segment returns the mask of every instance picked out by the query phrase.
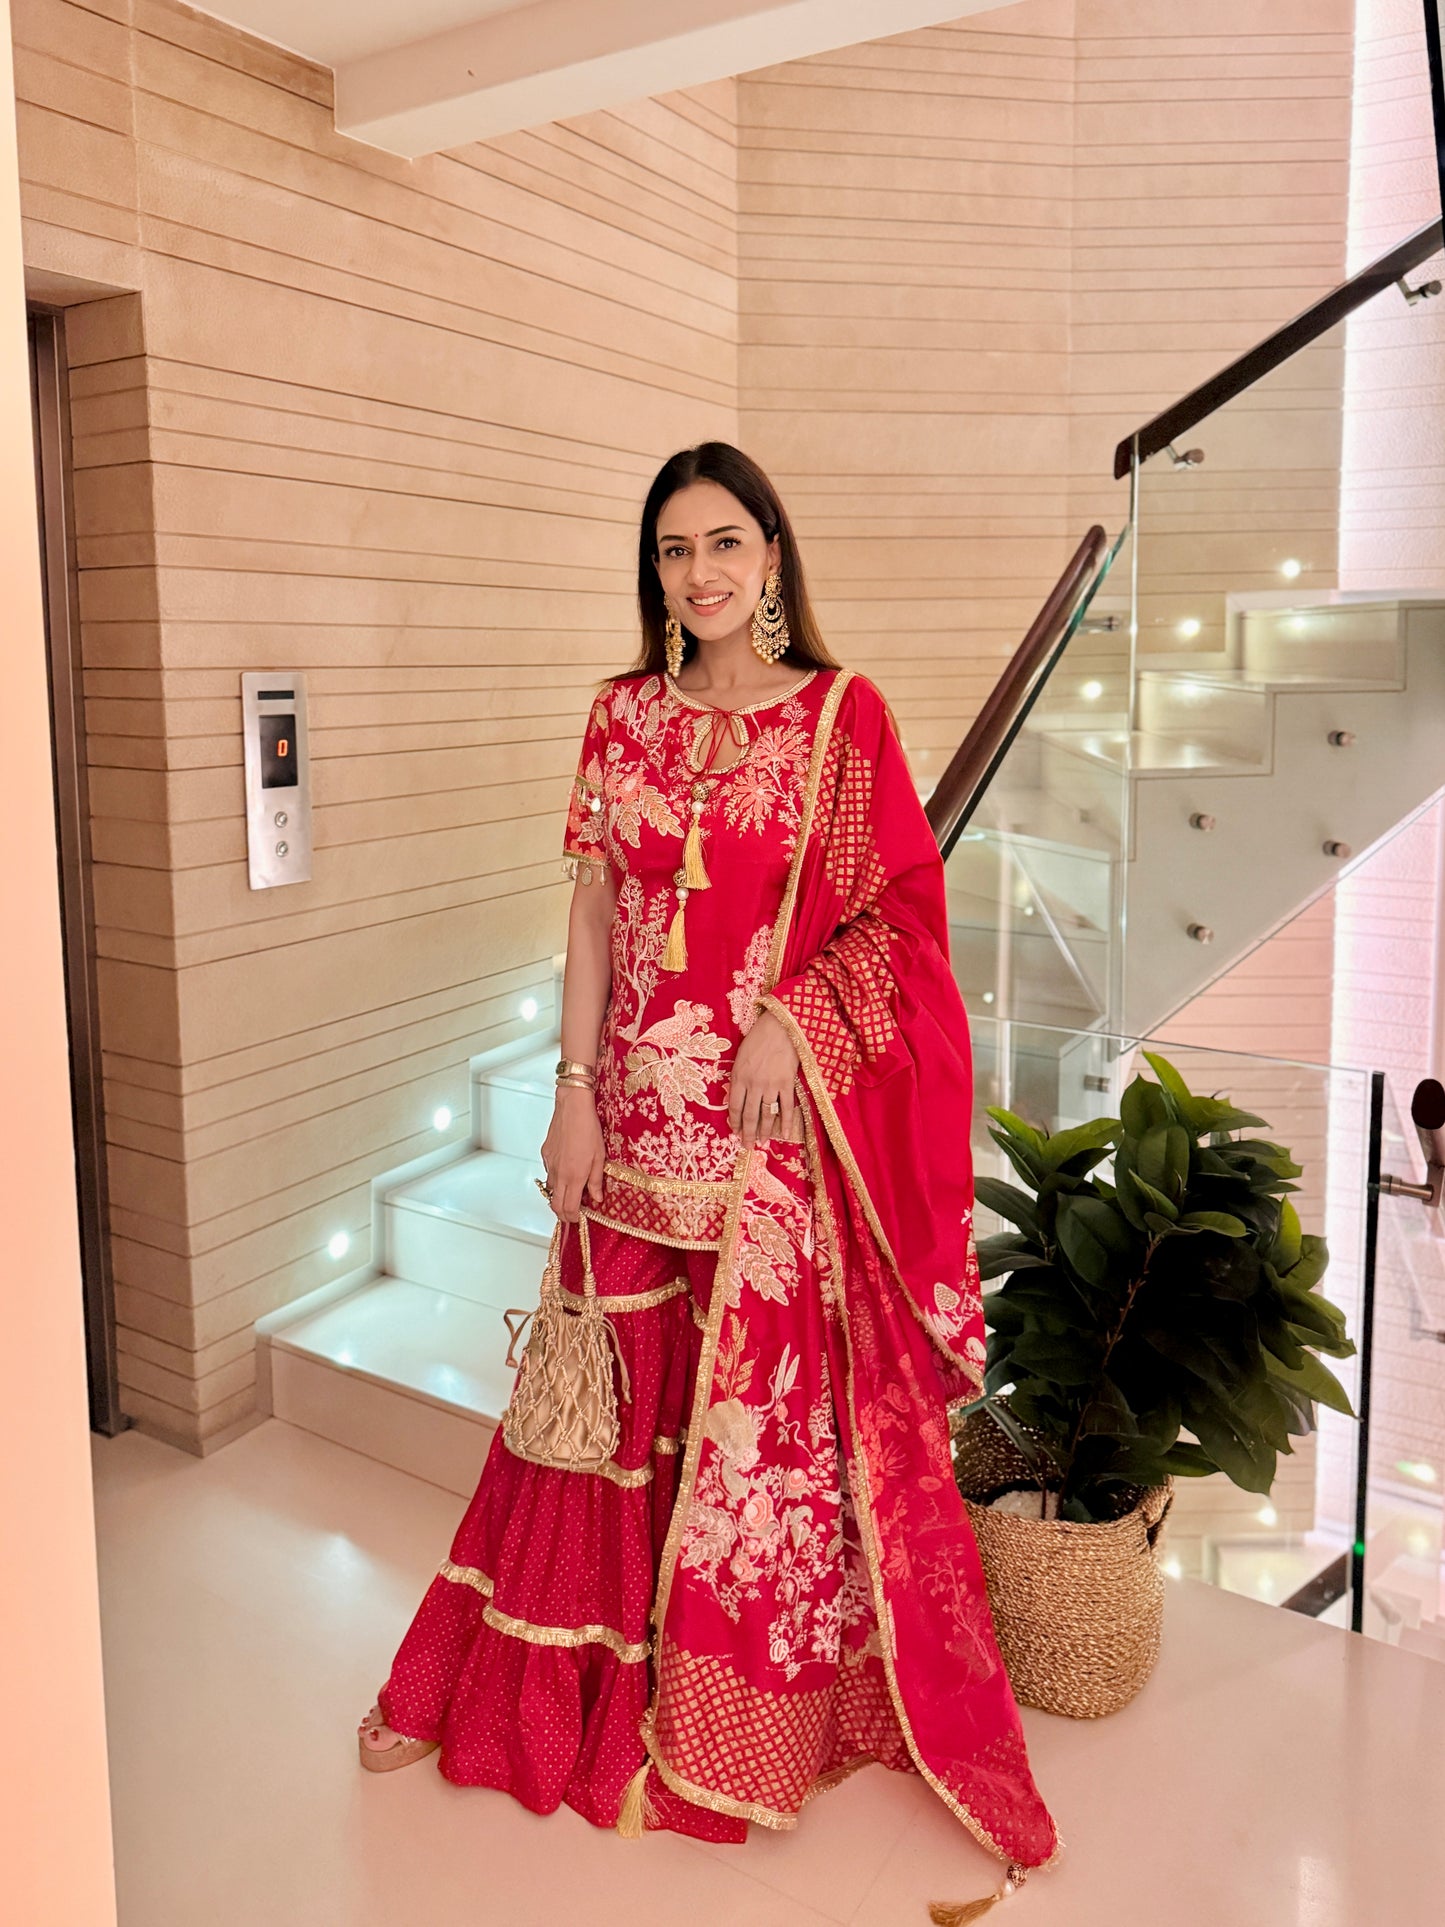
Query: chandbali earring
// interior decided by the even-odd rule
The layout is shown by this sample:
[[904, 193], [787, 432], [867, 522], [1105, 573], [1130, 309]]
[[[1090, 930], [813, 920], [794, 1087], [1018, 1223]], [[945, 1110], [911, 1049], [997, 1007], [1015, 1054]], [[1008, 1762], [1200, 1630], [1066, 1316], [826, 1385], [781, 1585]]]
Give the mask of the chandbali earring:
[[766, 579], [764, 591], [753, 613], [751, 624], [751, 643], [757, 654], [765, 661], [775, 662], [787, 651], [791, 640], [782, 599], [779, 591], [780, 575], [774, 570]]
[[683, 641], [680, 621], [675, 611], [668, 607], [664, 638], [666, 662], [668, 672], [674, 679], [678, 674], [682, 663]]

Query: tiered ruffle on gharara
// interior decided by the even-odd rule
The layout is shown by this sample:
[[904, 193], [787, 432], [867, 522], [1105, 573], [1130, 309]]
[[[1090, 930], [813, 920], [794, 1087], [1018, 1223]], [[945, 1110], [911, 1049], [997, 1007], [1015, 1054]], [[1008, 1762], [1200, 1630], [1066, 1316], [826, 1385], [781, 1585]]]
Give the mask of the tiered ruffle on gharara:
[[[508, 1451], [498, 1427], [475, 1495], [395, 1657], [378, 1704], [397, 1733], [439, 1740], [438, 1770], [451, 1782], [505, 1790], [534, 1812], [548, 1814], [564, 1802], [598, 1826], [615, 1826], [625, 1786], [645, 1758], [639, 1728], [650, 1698], [649, 1613], [677, 1486], [685, 1415], [691, 1400], [716, 1254], [656, 1244], [596, 1224], [588, 1226], [597, 1288], [607, 1297], [630, 1381], [631, 1401], [619, 1400], [620, 1440], [608, 1474], [552, 1469], [520, 1460]], [[743, 1841], [748, 1823], [692, 1804], [663, 1787], [654, 1773], [649, 1780], [650, 1823], [714, 1841]], [[564, 1288], [582, 1290], [577, 1227], [567, 1227], [560, 1271]]]

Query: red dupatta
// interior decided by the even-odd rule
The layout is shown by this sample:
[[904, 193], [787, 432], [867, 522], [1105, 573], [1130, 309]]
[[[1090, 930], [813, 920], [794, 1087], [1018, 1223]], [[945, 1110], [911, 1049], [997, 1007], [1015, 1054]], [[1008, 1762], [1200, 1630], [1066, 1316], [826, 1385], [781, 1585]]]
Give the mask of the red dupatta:
[[[947, 1406], [981, 1386], [984, 1352], [980, 1285], [972, 1238], [971, 1066], [966, 1015], [949, 963], [943, 865], [884, 700], [868, 679], [840, 669], [827, 693], [814, 742], [797, 843], [757, 1005], [783, 1021], [800, 1059], [799, 1096], [812, 1191], [822, 1310], [749, 1297], [750, 1246], [777, 1248], [778, 1207], [760, 1146], [742, 1164], [721, 1240], [678, 1496], [655, 1597], [656, 1687], [643, 1730], [650, 1760], [670, 1787], [701, 1804], [780, 1827], [811, 1792], [871, 1757], [920, 1773], [973, 1835], [1021, 1875], [1056, 1856], [1058, 1836], [1030, 1773], [1015, 1701], [996, 1645], [979, 1556], [952, 1474]], [[869, 1594], [867, 1650], [833, 1642], [834, 1670], [855, 1684], [808, 1698], [809, 1657], [783, 1626], [777, 1543], [742, 1534], [776, 1528], [774, 1496], [797, 1494], [791, 1527], [797, 1571], [813, 1520], [841, 1510], [838, 1534], [857, 1543], [855, 1587]], [[734, 1545], [775, 1578], [771, 1625], [755, 1624], [719, 1583]], [[759, 1761], [794, 1757], [815, 1745], [813, 1779], [802, 1789]], [[820, 1450], [823, 1425], [836, 1429], [837, 1455]]]

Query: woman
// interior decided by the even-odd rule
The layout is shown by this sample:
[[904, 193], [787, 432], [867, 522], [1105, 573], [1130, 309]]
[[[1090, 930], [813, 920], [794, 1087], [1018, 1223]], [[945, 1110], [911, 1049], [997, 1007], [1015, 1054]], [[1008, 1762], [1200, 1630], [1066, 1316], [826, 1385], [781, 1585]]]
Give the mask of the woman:
[[641, 660], [593, 699], [571, 796], [563, 863], [574, 877], [555, 1110], [542, 1150], [569, 1305], [600, 1293], [617, 1352], [618, 1443], [599, 1469], [520, 1458], [499, 1427], [472, 1501], [361, 1732], [363, 1763], [385, 1769], [437, 1749], [447, 1779], [504, 1788], [539, 1813], [566, 1802], [597, 1824], [742, 1841], [749, 1822], [789, 1829], [810, 1796], [871, 1761], [920, 1774], [978, 1840], [1010, 1864], [1000, 1895], [1057, 1852], [1056, 1832], [1031, 1778], [966, 1516], [951, 1476], [947, 1407], [980, 1387], [985, 1347], [971, 1229], [970, 1065], [966, 1018], [949, 965], [942, 864], [887, 707], [874, 683], [835, 664], [819, 637], [788, 517], [763, 472], [736, 448], [713, 441], [672, 456], [649, 489], [640, 531]]

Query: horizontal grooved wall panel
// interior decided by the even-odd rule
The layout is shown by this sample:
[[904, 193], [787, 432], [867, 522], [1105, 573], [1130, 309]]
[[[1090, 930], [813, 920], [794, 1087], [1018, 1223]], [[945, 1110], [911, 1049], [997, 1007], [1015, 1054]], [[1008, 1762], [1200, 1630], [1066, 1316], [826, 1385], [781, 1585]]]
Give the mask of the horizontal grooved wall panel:
[[1068, 410], [1074, 79], [1073, 0], [1026, 0], [1026, 4], [751, 73], [740, 81], [739, 240], [740, 395], [743, 435], [784, 492], [802, 540], [825, 631], [888, 692], [916, 773], [939, 774], [1072, 548], [1068, 518]]
[[[135, 293], [70, 309], [75, 483], [123, 1408], [149, 1429], [204, 1450], [247, 1422], [253, 1399], [255, 1318], [335, 1276], [326, 1240], [350, 1232], [346, 1269], [368, 1257], [371, 1177], [436, 1146], [434, 1107], [468, 1119], [467, 1059], [517, 1029], [521, 995], [551, 996], [551, 959], [565, 938], [560, 821], [592, 678], [632, 658], [636, 507], [661, 456], [706, 434], [737, 438], [737, 87], [726, 82], [410, 163], [335, 134], [328, 74], [165, 0], [136, 0], [115, 18], [67, 0], [20, 0], [14, 11], [29, 263]], [[310, 883], [257, 893], [246, 882], [239, 672], [281, 665], [310, 675], [315, 857]]]

